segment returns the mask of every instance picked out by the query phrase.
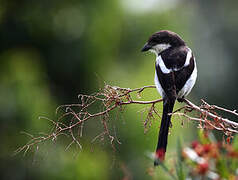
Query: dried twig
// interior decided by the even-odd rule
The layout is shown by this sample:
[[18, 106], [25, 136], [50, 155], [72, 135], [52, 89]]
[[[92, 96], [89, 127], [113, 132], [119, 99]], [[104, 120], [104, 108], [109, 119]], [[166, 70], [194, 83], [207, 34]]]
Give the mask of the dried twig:
[[[97, 117], [101, 117], [102, 121], [102, 126], [103, 132], [99, 133], [91, 142], [94, 143], [99, 138], [103, 138], [107, 136], [113, 149], [115, 150], [115, 143], [120, 144], [120, 141], [115, 136], [115, 131], [113, 136], [109, 127], [108, 126], [111, 112], [116, 109], [122, 110], [122, 106], [126, 106], [130, 104], [151, 105], [149, 109], [146, 110], [147, 115], [144, 124], [145, 130], [148, 129], [148, 123], [152, 123], [149, 120], [160, 116], [154, 105], [164, 100], [160, 99], [145, 101], [138, 101], [131, 97], [133, 93], [141, 96], [141, 93], [147, 89], [154, 89], [156, 86], [146, 86], [134, 89], [117, 87], [115, 86], [105, 85], [104, 89], [100, 92], [93, 95], [78, 95], [80, 103], [59, 106], [56, 110], [56, 115], [63, 111], [63, 114], [55, 121], [47, 118], [54, 128], [47, 134], [38, 136], [36, 137], [28, 133], [24, 133], [32, 139], [29, 142], [15, 151], [15, 153], [23, 152], [26, 153], [35, 146], [43, 142], [50, 140], [55, 141], [59, 135], [65, 135], [71, 137], [71, 141], [66, 148], [66, 150], [70, 148], [72, 144], [76, 143], [81, 150], [82, 146], [79, 141], [83, 135], [83, 128], [85, 127], [85, 123], [89, 120], [95, 119]], [[238, 116], [237, 110], [230, 110], [214, 105], [210, 105], [202, 99], [202, 103], [199, 107], [186, 99], [184, 99], [185, 105], [174, 111], [172, 114], [182, 117], [192, 121], [199, 121], [202, 128], [223, 131], [225, 135], [230, 136], [234, 133], [238, 133], [238, 123], [221, 116], [219, 114], [216, 110], [225, 112]], [[92, 113], [96, 104], [99, 107], [103, 107], [102, 111]], [[193, 111], [197, 112], [192, 116], [187, 115], [187, 113]], [[75, 129], [79, 133], [73, 133]]]

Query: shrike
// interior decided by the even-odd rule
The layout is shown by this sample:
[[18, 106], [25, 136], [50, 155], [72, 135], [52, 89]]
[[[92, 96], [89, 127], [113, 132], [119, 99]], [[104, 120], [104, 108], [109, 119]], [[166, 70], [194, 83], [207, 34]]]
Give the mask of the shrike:
[[191, 50], [185, 43], [176, 33], [167, 30], [163, 30], [153, 34], [144, 46], [141, 51], [150, 51], [156, 54], [155, 73], [155, 79], [154, 79], [156, 87], [159, 93], [163, 99], [163, 112], [156, 151], [154, 164], [156, 167], [159, 163], [159, 161], [164, 161], [167, 144], [168, 134], [171, 119], [171, 115], [176, 100], [182, 102], [184, 97], [188, 95], [193, 87], [196, 81], [197, 75], [197, 69], [195, 59]]

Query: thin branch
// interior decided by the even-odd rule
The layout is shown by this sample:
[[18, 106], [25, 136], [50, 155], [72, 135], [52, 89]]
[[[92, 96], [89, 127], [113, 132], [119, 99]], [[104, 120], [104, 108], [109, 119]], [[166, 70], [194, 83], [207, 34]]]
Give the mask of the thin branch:
[[192, 103], [192, 102], [186, 99], [184, 99], [185, 103], [191, 108], [197, 111], [205, 114], [209, 116], [214, 119], [219, 119], [221, 121], [234, 126], [237, 127], [238, 127], [238, 123], [230, 120], [226, 118], [223, 118], [212, 113], [207, 110], [205, 110]]
[[202, 99], [201, 101], [210, 108], [213, 109], [217, 109], [222, 111], [227, 112], [236, 116], [238, 116], [237, 110], [231, 110], [221, 107], [214, 105], [209, 105], [206, 101]]
[[[59, 114], [59, 110], [63, 110], [63, 114], [60, 115], [56, 121], [43, 117], [52, 123], [49, 125], [52, 126], [51, 131], [43, 135], [34, 136], [24, 132], [31, 139], [26, 144], [15, 151], [16, 154], [23, 151], [25, 154], [31, 149], [39, 144], [50, 140], [55, 141], [58, 136], [65, 135], [71, 137], [72, 141], [67, 145], [66, 150], [70, 148], [72, 144], [76, 143], [81, 150], [82, 146], [79, 141], [83, 136], [83, 129], [85, 128], [85, 124], [98, 117], [102, 117], [102, 126], [103, 132], [98, 132], [98, 135], [90, 141], [93, 143], [99, 138], [107, 135], [109, 139], [109, 143], [115, 151], [115, 143], [121, 144], [120, 143], [116, 136], [115, 125], [114, 128], [114, 136], [110, 134], [111, 130], [109, 128], [108, 123], [111, 123], [110, 118], [114, 117], [110, 114], [116, 109], [123, 111], [122, 107], [126, 107], [131, 104], [146, 105], [150, 105], [150, 108], [145, 108], [146, 110], [142, 112], [147, 114], [144, 124], [145, 132], [148, 128], [147, 124], [150, 120], [155, 118], [155, 116], [160, 117], [158, 111], [155, 107], [155, 104], [162, 102], [163, 99], [140, 101], [133, 96], [133, 94], [141, 95], [141, 93], [149, 89], [155, 89], [155, 86], [151, 85], [133, 89], [127, 88], [122, 88], [115, 86], [105, 85], [104, 89], [99, 92], [92, 95], [78, 95], [79, 103], [59, 106], [56, 110], [56, 114]], [[172, 114], [180, 117], [183, 120], [182, 116], [190, 121], [197, 121], [202, 125], [201, 128], [212, 129], [224, 132], [224, 134], [230, 136], [234, 133], [238, 133], [238, 123], [220, 115], [216, 110], [225, 112], [238, 116], [237, 110], [230, 110], [214, 105], [210, 105], [203, 100], [200, 106], [194, 104], [187, 99], [184, 99], [185, 105], [177, 109]], [[95, 106], [103, 110], [95, 112]], [[196, 111], [190, 117], [187, 113], [193, 112]], [[78, 133], [73, 134], [73, 130], [78, 130]]]

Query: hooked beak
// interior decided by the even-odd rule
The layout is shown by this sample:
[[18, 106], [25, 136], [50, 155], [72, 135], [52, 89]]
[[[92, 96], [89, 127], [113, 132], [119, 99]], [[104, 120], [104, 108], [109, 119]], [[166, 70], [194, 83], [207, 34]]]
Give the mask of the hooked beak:
[[152, 48], [151, 45], [150, 46], [147, 42], [141, 50], [141, 52], [144, 52], [150, 50]]

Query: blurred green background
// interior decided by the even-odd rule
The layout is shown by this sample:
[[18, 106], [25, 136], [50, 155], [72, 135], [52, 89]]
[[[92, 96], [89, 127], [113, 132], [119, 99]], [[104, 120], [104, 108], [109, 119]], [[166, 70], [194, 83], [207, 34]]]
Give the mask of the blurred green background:
[[[198, 69], [198, 75], [197, 84], [188, 98], [199, 104], [199, 99], [204, 98], [209, 102], [233, 109], [237, 108], [237, 91], [238, 63], [237, 58], [238, 46], [236, 41], [238, 37], [238, 1], [172, 0], [102, 0], [98, 1], [82, 0], [43, 0], [39, 1], [25, 0], [0, 0], [0, 141], [0, 179], [136, 179], [170, 179], [159, 167], [154, 176], [149, 176], [153, 162], [148, 155], [154, 151], [156, 145], [159, 121], [155, 121], [147, 134], [145, 136], [140, 113], [137, 112], [145, 107], [134, 105], [127, 108], [119, 120], [111, 120], [116, 126], [117, 136], [122, 144], [117, 146], [117, 152], [114, 153], [107, 141], [94, 143], [92, 152], [90, 141], [102, 130], [99, 123], [90, 122], [83, 138], [83, 151], [73, 148], [65, 153], [65, 148], [70, 140], [59, 140], [55, 143], [40, 144], [38, 153], [28, 153], [24, 158], [22, 153], [12, 157], [14, 150], [26, 143], [29, 138], [19, 132], [24, 131], [35, 134], [49, 130], [49, 122], [37, 118], [41, 115], [56, 120], [55, 110], [59, 104], [78, 103], [77, 94], [90, 94], [102, 87], [104, 81], [112, 85], [134, 88], [153, 84], [154, 74], [154, 54], [140, 54], [140, 50], [151, 34], [159, 30], [166, 29], [176, 32], [184, 39], [193, 51], [196, 57]], [[176, 139], [181, 138], [183, 144], [187, 144], [196, 137], [196, 123], [186, 123], [182, 128], [181, 121], [174, 120], [169, 141], [166, 163], [172, 168], [176, 154]], [[158, 98], [158, 93], [154, 90], [147, 94], [148, 100]], [[161, 112], [159, 105], [157, 109]]]

